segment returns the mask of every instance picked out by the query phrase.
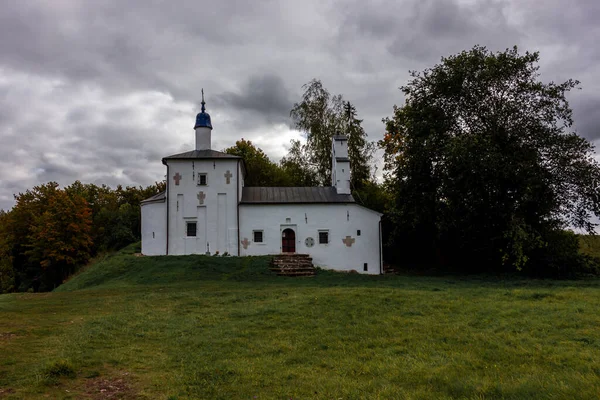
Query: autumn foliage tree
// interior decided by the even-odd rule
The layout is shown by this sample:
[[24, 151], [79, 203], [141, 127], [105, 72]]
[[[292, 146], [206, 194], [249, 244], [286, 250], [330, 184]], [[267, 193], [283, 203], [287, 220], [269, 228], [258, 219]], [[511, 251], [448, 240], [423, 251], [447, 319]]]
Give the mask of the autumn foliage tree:
[[120, 248], [130, 243], [140, 240], [141, 218], [139, 205], [141, 201], [165, 190], [165, 182], [158, 182], [145, 188], [128, 186], [124, 188], [120, 185], [114, 190], [105, 185], [84, 184], [77, 181], [64, 189], [72, 195], [78, 195], [84, 198], [90, 207], [93, 222], [91, 234], [93, 243], [92, 253]]
[[147, 187], [118, 187], [114, 190], [105, 185], [84, 184], [78, 181], [63, 189], [59, 188], [57, 183], [53, 182], [37, 186], [15, 196], [16, 204], [9, 212], [0, 211], [0, 293], [18, 290], [30, 290], [40, 291], [51, 290], [79, 268], [98, 252], [117, 249], [140, 239], [140, 201], [164, 190], [165, 185], [163, 181]]
[[70, 196], [54, 182], [39, 186], [15, 196], [16, 205], [7, 215], [7, 229], [10, 233], [8, 244], [17, 286], [23, 289], [32, 287], [36, 290], [48, 290], [59, 284], [78, 266], [86, 262], [90, 256], [91, 239], [90, 235], [91, 223], [90, 210], [85, 199], [78, 196]]
[[44, 284], [58, 285], [80, 266], [85, 264], [89, 260], [92, 241], [90, 234], [92, 225], [91, 211], [85, 199], [79, 196], [69, 196], [66, 191], [54, 187], [47, 199], [47, 203], [34, 214], [25, 246], [25, 254], [28, 258], [28, 262], [41, 267]]

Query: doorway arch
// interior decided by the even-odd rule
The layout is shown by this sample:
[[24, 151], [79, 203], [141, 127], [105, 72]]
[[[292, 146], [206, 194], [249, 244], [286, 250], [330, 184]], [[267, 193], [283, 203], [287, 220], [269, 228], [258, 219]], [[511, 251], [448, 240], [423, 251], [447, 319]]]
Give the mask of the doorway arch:
[[296, 243], [295, 236], [295, 232], [292, 228], [287, 228], [282, 231], [281, 241], [281, 245], [282, 253], [295, 253], [295, 247]]

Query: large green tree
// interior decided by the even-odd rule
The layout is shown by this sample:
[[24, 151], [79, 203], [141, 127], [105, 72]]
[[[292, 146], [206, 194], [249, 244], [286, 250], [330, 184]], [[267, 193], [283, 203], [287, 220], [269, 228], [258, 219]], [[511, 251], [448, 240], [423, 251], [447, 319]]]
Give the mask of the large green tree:
[[[542, 83], [539, 78], [538, 53], [519, 54], [517, 48], [495, 53], [477, 45], [472, 50], [442, 59], [441, 63], [421, 72], [411, 72], [412, 80], [401, 89], [406, 96], [403, 107], [394, 107], [394, 116], [384, 119], [387, 133], [381, 143], [385, 150], [387, 177], [395, 197], [392, 216], [397, 227], [393, 239], [403, 258], [417, 262], [442, 264], [472, 271], [526, 269], [540, 273], [560, 274], [572, 263], [578, 262], [576, 239], [562, 230], [570, 227], [593, 231], [591, 217], [600, 215], [600, 168], [595, 160], [592, 144], [572, 131], [572, 111], [566, 98], [566, 93], [578, 86], [578, 81]], [[559, 248], [564, 254], [555, 254]]]
[[278, 165], [270, 160], [263, 150], [257, 147], [249, 140], [242, 139], [235, 142], [235, 146], [225, 149], [225, 153], [238, 156], [243, 159], [247, 174], [245, 180], [245, 186], [292, 186], [291, 180], [282, 170]]
[[319, 186], [316, 170], [309, 160], [305, 144], [298, 140], [292, 140], [290, 148], [287, 155], [280, 160], [280, 165], [283, 170], [290, 178], [295, 183], [294, 186], [299, 186], [303, 187], [312, 186]]
[[289, 156], [284, 158], [284, 162], [293, 162], [297, 165], [302, 167], [305, 175], [312, 174], [319, 185], [331, 185], [331, 151], [332, 137], [337, 134], [344, 134], [348, 136], [349, 155], [351, 159], [351, 184], [354, 189], [360, 188], [370, 177], [370, 163], [373, 157], [374, 143], [367, 141], [367, 135], [361, 125], [363, 120], [358, 119], [355, 106], [344, 100], [342, 95], [331, 95], [328, 90], [324, 88], [320, 80], [314, 79], [302, 87], [305, 91], [300, 102], [294, 104], [290, 114], [295, 127], [306, 134], [306, 142], [293, 141]]
[[12, 254], [11, 250], [13, 241], [11, 236], [10, 227], [10, 214], [0, 209], [0, 294], [3, 293], [15, 291], [15, 272], [13, 266]]
[[287, 157], [284, 157], [279, 164], [272, 162], [264, 152], [248, 140], [242, 139], [236, 142], [235, 146], [225, 149], [226, 153], [239, 156], [243, 158], [247, 173], [245, 180], [245, 186], [264, 186], [279, 187], [302, 186], [315, 186], [317, 183], [311, 170], [306, 167], [300, 148], [300, 142], [293, 141], [291, 149]]

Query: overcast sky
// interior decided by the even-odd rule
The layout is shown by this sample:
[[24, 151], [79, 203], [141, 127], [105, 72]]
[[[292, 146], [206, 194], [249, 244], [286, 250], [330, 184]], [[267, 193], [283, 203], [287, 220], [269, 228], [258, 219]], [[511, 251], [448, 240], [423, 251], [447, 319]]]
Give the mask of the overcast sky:
[[213, 124], [213, 149], [221, 150], [232, 145], [240, 138], [250, 139], [276, 161], [286, 153], [290, 139], [302, 136], [290, 128], [289, 110], [302, 93], [302, 85], [314, 78], [320, 79], [328, 90], [353, 102], [371, 140], [379, 140], [383, 133], [382, 117], [391, 115], [393, 105], [404, 102], [398, 87], [407, 82], [409, 70], [422, 70], [444, 57], [479, 44], [498, 51], [517, 44], [521, 50], [541, 51], [542, 80], [564, 81], [569, 78], [579, 79], [583, 89], [570, 94], [578, 132], [593, 141], [600, 139], [600, 45], [600, 1], [596, 0], [472, 0], [340, 1], [318, 0], [231, 0], [209, 1], [108, 0], [96, 1], [53, 0], [2, 0], [0, 10], [0, 209], [8, 209], [14, 205], [13, 194], [52, 180], [66, 186], [76, 180], [100, 184], [147, 185], [163, 179], [165, 170], [160, 160], [164, 156], [194, 148], [193, 126], [199, 107], [201, 87], [205, 90], [207, 105]]

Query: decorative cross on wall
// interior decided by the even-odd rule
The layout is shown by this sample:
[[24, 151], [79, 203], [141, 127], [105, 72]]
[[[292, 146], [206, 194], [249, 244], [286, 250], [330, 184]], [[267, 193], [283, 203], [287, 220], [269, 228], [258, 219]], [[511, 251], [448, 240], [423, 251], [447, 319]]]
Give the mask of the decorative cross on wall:
[[202, 191], [200, 191], [197, 196], [199, 203], [199, 205], [203, 205], [204, 203], [205, 197], [206, 199], [206, 194]]
[[176, 185], [179, 185], [179, 183], [182, 178], [182, 176], [177, 172], [174, 176], [173, 178], [175, 182]]
[[352, 245], [355, 241], [355, 239], [350, 236], [346, 236], [342, 241], [347, 247], [351, 247]]
[[249, 244], [250, 244], [250, 240], [249, 242], [248, 238], [243, 238], [245, 239], [241, 241], [241, 243], [244, 249], [247, 249]]
[[230, 178], [233, 176], [229, 170], [227, 170], [225, 174], [224, 175], [225, 179], [226, 177], [226, 184], [230, 184]]

